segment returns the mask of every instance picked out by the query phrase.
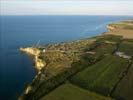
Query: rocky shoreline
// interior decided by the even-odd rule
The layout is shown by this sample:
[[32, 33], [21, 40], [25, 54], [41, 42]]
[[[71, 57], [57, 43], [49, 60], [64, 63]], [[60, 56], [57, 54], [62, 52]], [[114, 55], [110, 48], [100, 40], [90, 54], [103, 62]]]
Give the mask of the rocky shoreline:
[[[62, 82], [75, 73], [77, 73], [79, 70], [84, 69], [79, 67], [80, 68], [74, 71], [76, 72], [69, 73], [69, 70], [73, 67], [71, 65], [75, 64], [75, 62], [78, 63], [81, 61], [79, 60], [85, 57], [81, 55], [90, 55], [95, 57], [89, 58], [91, 62], [89, 62], [89, 65], [93, 64], [97, 62], [97, 60], [101, 59], [101, 57], [108, 55], [110, 54], [102, 54], [102, 56], [96, 53], [98, 52], [92, 50], [98, 47], [97, 46], [101, 44], [97, 43], [97, 40], [103, 41], [108, 45], [113, 47], [110, 48], [117, 48], [114, 46], [118, 46], [116, 40], [110, 41], [102, 39], [103, 37], [106, 38], [106, 36], [108, 33], [107, 31], [106, 33], [96, 37], [95, 38], [85, 39], [73, 42], [67, 43], [58, 44], [50, 45], [47, 46], [47, 51], [43, 50], [45, 49], [40, 49], [36, 47], [34, 47], [20, 48], [20, 51], [24, 52], [32, 56], [34, 56], [33, 57], [35, 64], [35, 68], [36, 68], [38, 72], [37, 74], [31, 83], [31, 84], [28, 85], [22, 94], [19, 98], [19, 100], [28, 100], [27, 97], [31, 99], [31, 98], [34, 99], [30, 96], [35, 94], [39, 97], [34, 97], [36, 98], [40, 97], [40, 94], [38, 92], [37, 94], [34, 92], [38, 91], [36, 92], [40, 91], [40, 87], [43, 83], [44, 85], [44, 87], [48, 85], [49, 87], [49, 82], [52, 82], [55, 78], [55, 77], [59, 75], [61, 78], [61, 80], [64, 74], [64, 72], [67, 73], [68, 73], [64, 80], [59, 82], [59, 83], [57, 82], [55, 86], [51, 85], [53, 86], [52, 89], [59, 85], [60, 84], [62, 84]], [[113, 24], [114, 25], [111, 24], [107, 25], [109, 32], [115, 32], [117, 28], [119, 30], [117, 26]], [[119, 44], [121, 40], [121, 37], [118, 33], [118, 37], [117, 36], [114, 38], [118, 38], [119, 41], [118, 42]], [[49, 91], [46, 90], [44, 93], [46, 94], [51, 90], [51, 86]], [[83, 60], [83, 64], [86, 64], [86, 59], [84, 62]], [[60, 76], [60, 72], [61, 74], [63, 73], [63, 75]], [[105, 51], [103, 50], [100, 53]], [[58, 78], [56, 79], [59, 81]], [[120, 28], [121, 28], [121, 26], [119, 26]], [[107, 35], [107, 38], [109, 37]], [[67, 70], [68, 72], [65, 72]], [[52, 73], [53, 75], [53, 76], [51, 75]], [[110, 35], [109, 38], [110, 40]], [[88, 66], [88, 61], [87, 64]], [[59, 73], [58, 71], [59, 68]], [[58, 73], [55, 72], [57, 71]], [[122, 29], [123, 27], [122, 25]], [[114, 33], [113, 35], [115, 35]], [[47, 82], [48, 80], [48, 84]], [[112, 40], [112, 37], [111, 38]], [[97, 56], [94, 56], [95, 55]], [[81, 62], [82, 64], [82, 61]], [[54, 73], [56, 74], [53, 74]]]
[[45, 67], [46, 64], [44, 60], [43, 62], [43, 60], [39, 58], [39, 56], [41, 52], [39, 49], [32, 47], [28, 47], [26, 48], [20, 48], [20, 51], [24, 52], [32, 56], [33, 56], [34, 61], [35, 65], [35, 68], [38, 70], [36, 71], [40, 71], [43, 67]]

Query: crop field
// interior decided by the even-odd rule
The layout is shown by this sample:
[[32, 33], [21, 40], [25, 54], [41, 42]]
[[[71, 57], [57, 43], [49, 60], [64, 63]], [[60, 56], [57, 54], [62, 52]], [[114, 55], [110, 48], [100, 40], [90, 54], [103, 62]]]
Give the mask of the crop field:
[[47, 95], [41, 98], [40, 100], [111, 100], [113, 99], [103, 96], [102, 96], [98, 94], [91, 92], [88, 91], [83, 89], [71, 84], [67, 83], [68, 84], [61, 85], [61, 86], [57, 88], [53, 91]]
[[103, 43], [97, 47], [93, 50], [91, 51], [96, 52], [97, 55], [109, 54], [113, 53], [113, 52], [116, 48], [116, 44]]
[[110, 54], [114, 53], [114, 52], [117, 48], [117, 44], [120, 43], [121, 39], [122, 41], [122, 37], [120, 36], [108, 35], [105, 35], [97, 37], [97, 39], [94, 43], [89, 46], [89, 50], [93, 52], [95, 52], [95, 56], [100, 57], [98, 56]]
[[122, 52], [123, 52], [128, 55], [133, 56], [133, 41], [124, 40], [120, 45], [118, 50]]
[[133, 63], [129, 70], [127, 74], [121, 81], [118, 85], [114, 93], [113, 92], [113, 96], [119, 99], [126, 100], [133, 100]]
[[115, 85], [119, 80], [122, 75], [123, 71], [127, 68], [128, 64], [128, 61], [122, 58], [120, 58], [116, 56], [109, 55], [102, 60], [91, 66], [80, 72], [73, 77], [72, 77], [70, 81], [74, 84], [76, 84], [86, 89], [98, 92], [99, 93], [106, 95], [109, 95]]
[[[133, 21], [123, 21], [125, 22], [115, 23], [109, 24], [109, 31], [99, 36], [74, 41], [58, 43], [54, 44], [48, 44], [46, 47], [42, 46], [36, 48], [40, 50], [39, 58], [46, 62], [46, 67], [42, 68], [30, 85], [31, 89], [27, 88], [26, 89], [22, 95], [22, 100], [113, 100], [133, 100], [133, 43]], [[131, 59], [127, 59], [129, 55]], [[119, 55], [116, 55], [118, 51]], [[29, 93], [25, 92], [29, 90]]]
[[112, 42], [117, 42], [117, 43], [121, 41], [122, 37], [122, 36], [109, 35], [101, 35], [103, 36], [98, 36], [97, 39], [99, 41], [105, 41], [103, 42], [107, 41]]

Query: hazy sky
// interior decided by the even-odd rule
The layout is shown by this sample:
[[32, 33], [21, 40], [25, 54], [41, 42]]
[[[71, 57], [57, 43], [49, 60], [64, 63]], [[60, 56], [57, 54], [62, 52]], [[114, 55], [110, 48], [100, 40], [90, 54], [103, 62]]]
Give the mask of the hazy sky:
[[0, 0], [0, 15], [133, 15], [133, 0], [84, 0], [86, 1], [80, 0], [71, 0], [67, 1], [59, 0], [23, 0]]

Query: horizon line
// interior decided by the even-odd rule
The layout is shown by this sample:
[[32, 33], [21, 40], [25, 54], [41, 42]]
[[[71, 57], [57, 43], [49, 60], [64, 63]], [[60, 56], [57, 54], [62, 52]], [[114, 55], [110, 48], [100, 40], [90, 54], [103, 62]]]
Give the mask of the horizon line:
[[110, 14], [105, 15], [101, 14], [2, 14], [4, 15], [0, 15], [1, 16], [133, 16], [133, 15], [127, 15], [119, 14], [120, 15], [113, 14], [115, 15], [112, 14], [108, 15]]

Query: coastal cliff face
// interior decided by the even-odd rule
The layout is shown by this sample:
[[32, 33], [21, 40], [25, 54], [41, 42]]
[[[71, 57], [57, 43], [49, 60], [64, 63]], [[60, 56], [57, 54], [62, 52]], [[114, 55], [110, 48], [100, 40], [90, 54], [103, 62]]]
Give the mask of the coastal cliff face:
[[107, 28], [109, 31], [118, 30], [116, 31], [123, 30], [133, 30], [133, 21], [124, 21], [122, 22], [113, 23], [108, 25], [107, 24]]
[[40, 50], [36, 48], [32, 47], [28, 47], [26, 48], [20, 48], [20, 50], [34, 56], [38, 56], [40, 54]]
[[108, 31], [112, 31], [116, 29], [116, 27], [111, 25], [107, 25], [107, 27]]
[[[84, 97], [81, 93], [81, 88], [86, 93], [90, 92], [91, 93], [95, 92], [95, 95], [89, 94], [91, 95], [86, 95], [87, 100], [92, 96], [91, 100], [115, 100], [113, 99], [120, 100], [133, 100], [132, 93], [131, 96], [128, 92], [133, 93], [132, 87], [133, 87], [132, 75], [129, 71], [133, 72], [132, 68], [133, 68], [133, 39], [122, 38], [126, 35], [132, 33], [133, 29], [133, 22], [122, 22], [122, 24], [117, 23], [108, 25], [107, 27], [109, 31], [105, 34], [92, 38], [75, 41], [66, 43], [53, 44], [46, 46], [46, 51], [42, 48], [36, 48], [31, 47], [25, 48], [20, 48], [20, 50], [29, 54], [33, 56], [37, 70], [39, 71], [31, 83], [25, 88], [23, 93], [19, 99], [20, 100], [62, 100], [63, 97], [66, 100], [71, 100], [71, 97], [76, 100], [85, 100], [80, 97]], [[78, 86], [79, 90], [74, 91], [73, 86]], [[68, 83], [74, 85], [68, 89]], [[76, 92], [80, 91], [79, 92], [79, 98], [75, 99], [77, 97]], [[99, 99], [98, 95], [102, 96], [103, 95], [102, 99]], [[125, 79], [126, 76], [130, 79]], [[124, 54], [124, 57], [122, 56], [120, 54]], [[127, 87], [123, 88], [126, 84]], [[70, 89], [70, 92], [66, 91]], [[70, 96], [70, 99], [66, 98]], [[65, 83], [65, 88], [64, 86]]]
[[28, 48], [20, 48], [20, 50], [32, 56], [33, 56], [33, 57], [35, 64], [35, 68], [39, 71], [44, 67], [45, 67], [46, 64], [44, 60], [43, 62], [43, 60], [39, 58], [41, 51], [39, 49], [31, 47], [26, 47]]
[[114, 23], [107, 25], [107, 29], [110, 30], [104, 34], [109, 34], [123, 36], [123, 38], [132, 39], [133, 39], [133, 21], [124, 21], [122, 22]]
[[41, 58], [40, 60], [38, 56], [35, 56], [35, 66], [39, 71], [44, 67], [45, 67], [46, 64], [45, 61], [44, 62]]

